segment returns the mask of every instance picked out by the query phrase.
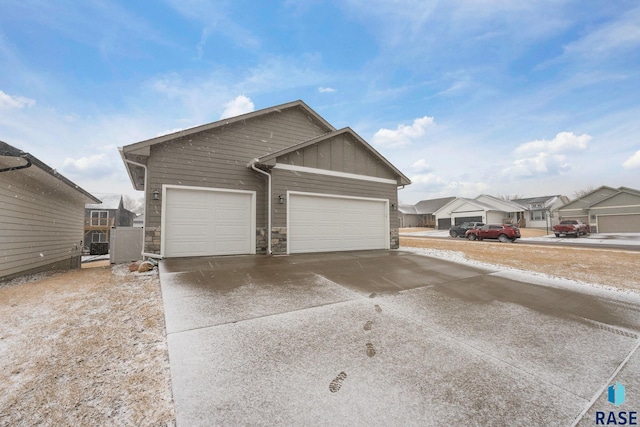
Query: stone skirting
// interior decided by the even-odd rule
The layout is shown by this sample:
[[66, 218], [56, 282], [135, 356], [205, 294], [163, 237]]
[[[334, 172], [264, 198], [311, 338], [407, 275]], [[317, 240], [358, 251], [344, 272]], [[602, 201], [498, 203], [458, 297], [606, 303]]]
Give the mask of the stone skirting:
[[398, 249], [399, 247], [399, 229], [397, 228], [393, 228], [391, 229], [390, 230], [390, 249]]
[[256, 253], [259, 254], [266, 254], [267, 252], [267, 241], [266, 228], [257, 228], [256, 231]]
[[160, 254], [161, 248], [161, 227], [146, 227], [145, 231], [144, 252], [151, 253]]
[[273, 255], [283, 255], [287, 253], [287, 227], [272, 227], [271, 240], [271, 250]]

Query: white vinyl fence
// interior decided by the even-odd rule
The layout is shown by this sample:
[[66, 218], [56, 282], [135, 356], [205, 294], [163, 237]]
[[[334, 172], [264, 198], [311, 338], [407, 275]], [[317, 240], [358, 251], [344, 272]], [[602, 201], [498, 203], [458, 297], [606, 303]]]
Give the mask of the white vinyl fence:
[[116, 264], [138, 260], [142, 259], [143, 228], [137, 227], [116, 227], [111, 230], [110, 241], [110, 264]]

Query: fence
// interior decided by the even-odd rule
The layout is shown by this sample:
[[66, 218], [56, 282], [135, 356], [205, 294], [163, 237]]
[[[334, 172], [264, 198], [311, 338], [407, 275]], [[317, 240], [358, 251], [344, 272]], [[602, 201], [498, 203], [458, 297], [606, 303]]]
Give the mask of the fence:
[[110, 263], [115, 264], [138, 260], [142, 258], [143, 228], [137, 227], [117, 227], [112, 229], [111, 228], [110, 245]]

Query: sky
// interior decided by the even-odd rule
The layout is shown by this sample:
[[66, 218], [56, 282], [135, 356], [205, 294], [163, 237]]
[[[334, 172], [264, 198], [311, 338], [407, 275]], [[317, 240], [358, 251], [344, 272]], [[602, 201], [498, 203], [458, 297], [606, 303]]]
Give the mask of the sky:
[[137, 199], [144, 194], [133, 189], [116, 148], [198, 125], [300, 99], [337, 128], [350, 127], [414, 182], [398, 192], [401, 203], [412, 204], [425, 199], [454, 196], [473, 198], [481, 194], [528, 197], [559, 194], [573, 197], [576, 191], [603, 186], [640, 188], [640, 4], [637, 0], [604, 2], [589, 0], [444, 0], [280, 0], [157, 0], [153, 1], [65, 0], [0, 0], [0, 139], [35, 156], [91, 193], [121, 193]]

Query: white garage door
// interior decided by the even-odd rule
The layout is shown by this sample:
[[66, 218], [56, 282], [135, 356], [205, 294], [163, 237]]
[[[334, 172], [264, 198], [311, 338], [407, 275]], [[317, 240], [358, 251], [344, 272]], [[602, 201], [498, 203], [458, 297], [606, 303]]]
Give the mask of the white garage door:
[[610, 215], [598, 216], [597, 220], [599, 233], [635, 233], [640, 232], [640, 215], [632, 214], [628, 215]]
[[288, 203], [288, 253], [300, 253], [355, 250], [376, 249], [389, 249], [388, 204], [386, 200], [371, 199], [346, 198], [335, 196], [328, 196], [290, 193]]
[[167, 187], [164, 198], [163, 233], [162, 239], [165, 257], [207, 256], [216, 255], [249, 254], [255, 253], [255, 195], [251, 192], [242, 192], [191, 188]]

